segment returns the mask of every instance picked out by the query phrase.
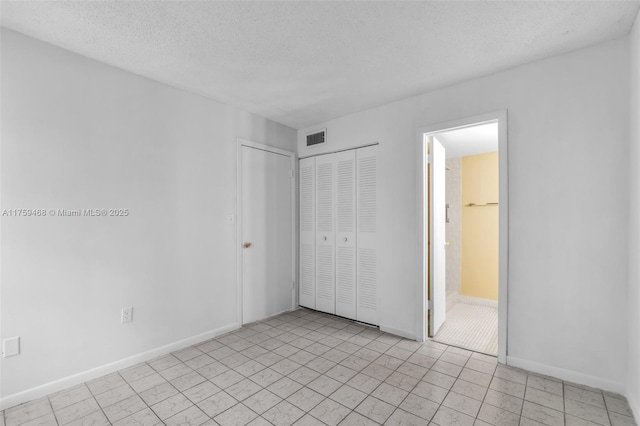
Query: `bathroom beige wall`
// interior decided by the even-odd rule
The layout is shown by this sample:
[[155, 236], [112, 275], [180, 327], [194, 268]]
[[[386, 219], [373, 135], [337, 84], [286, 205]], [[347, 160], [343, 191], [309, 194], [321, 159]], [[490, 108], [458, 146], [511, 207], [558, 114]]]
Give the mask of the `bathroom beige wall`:
[[486, 299], [497, 300], [498, 296], [498, 266], [499, 262], [498, 249], [498, 206], [474, 207], [468, 207], [470, 203], [480, 204], [499, 201], [498, 164], [498, 152], [484, 154], [462, 157], [461, 164], [462, 206], [462, 241], [461, 260], [462, 266], [460, 295]]

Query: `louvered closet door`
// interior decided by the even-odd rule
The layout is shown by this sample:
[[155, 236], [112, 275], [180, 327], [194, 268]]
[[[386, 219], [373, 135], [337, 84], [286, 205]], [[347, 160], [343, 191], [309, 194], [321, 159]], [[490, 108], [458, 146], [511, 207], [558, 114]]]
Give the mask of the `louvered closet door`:
[[299, 173], [300, 233], [300, 272], [299, 305], [313, 309], [315, 309], [315, 217], [315, 158], [308, 158], [299, 160]]
[[325, 312], [335, 314], [335, 208], [334, 204], [336, 179], [335, 154], [319, 155], [315, 159], [316, 219], [316, 271], [315, 276], [316, 292], [315, 309]]
[[336, 180], [336, 219], [335, 223], [336, 235], [335, 275], [336, 279], [336, 314], [347, 318], [356, 319], [356, 186], [356, 166], [355, 162], [356, 156], [356, 150], [350, 150], [335, 154]]
[[377, 214], [377, 146], [358, 149], [356, 153], [357, 170], [356, 174], [357, 190], [357, 280], [357, 321], [378, 325], [378, 277]]

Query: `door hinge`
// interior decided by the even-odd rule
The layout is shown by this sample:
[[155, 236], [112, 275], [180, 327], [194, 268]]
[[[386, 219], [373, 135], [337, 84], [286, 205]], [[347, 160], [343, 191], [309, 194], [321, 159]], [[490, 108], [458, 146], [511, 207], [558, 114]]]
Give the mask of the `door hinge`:
[[427, 303], [427, 310], [432, 311], [433, 309], [433, 301], [431, 300], [430, 299]]
[[292, 168], [290, 171], [290, 178], [292, 178], [293, 180], [294, 176], [294, 171]]
[[294, 289], [295, 287], [295, 282], [293, 279], [291, 282], [291, 288]]

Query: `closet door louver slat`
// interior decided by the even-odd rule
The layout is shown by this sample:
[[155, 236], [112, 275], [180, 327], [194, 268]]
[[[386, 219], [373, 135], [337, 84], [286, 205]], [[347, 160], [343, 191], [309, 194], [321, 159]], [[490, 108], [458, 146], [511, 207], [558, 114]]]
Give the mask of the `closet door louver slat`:
[[357, 168], [357, 262], [357, 321], [373, 324], [379, 324], [378, 313], [379, 302], [378, 285], [377, 208], [378, 199], [377, 192], [378, 188], [377, 169], [377, 146], [373, 146], [356, 150]]
[[356, 315], [356, 203], [356, 178], [355, 174], [356, 168], [355, 160], [356, 156], [356, 150], [350, 150], [335, 154], [335, 160], [337, 174], [336, 197], [336, 314], [345, 317], [355, 319]]
[[315, 158], [306, 158], [299, 161], [299, 189], [300, 195], [299, 200], [300, 216], [300, 251], [299, 304], [302, 306], [315, 309], [315, 208]]
[[334, 154], [319, 156], [315, 158], [316, 220], [316, 271], [315, 275], [316, 285], [316, 297], [315, 304], [317, 310], [329, 313], [335, 314], [335, 200], [336, 171]]

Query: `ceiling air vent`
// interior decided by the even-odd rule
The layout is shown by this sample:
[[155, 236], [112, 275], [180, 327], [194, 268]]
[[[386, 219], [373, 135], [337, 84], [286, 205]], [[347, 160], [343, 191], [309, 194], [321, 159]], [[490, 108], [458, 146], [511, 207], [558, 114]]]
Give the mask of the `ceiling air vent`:
[[306, 139], [306, 146], [309, 147], [315, 146], [317, 145], [326, 143], [326, 129], [323, 129], [323, 130], [311, 133], [312, 134], [307, 134]]

